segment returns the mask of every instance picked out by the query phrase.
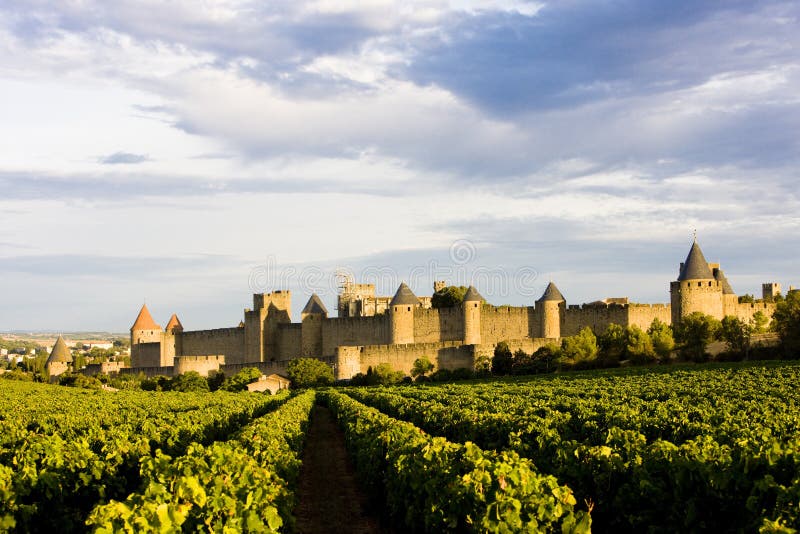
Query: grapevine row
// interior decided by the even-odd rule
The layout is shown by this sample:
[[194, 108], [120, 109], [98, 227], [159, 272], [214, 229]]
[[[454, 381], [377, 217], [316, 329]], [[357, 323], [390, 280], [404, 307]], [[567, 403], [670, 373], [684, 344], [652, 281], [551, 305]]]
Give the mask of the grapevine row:
[[290, 400], [273, 412], [262, 417], [245, 427], [235, 439], [206, 446], [192, 444], [183, 456], [172, 458], [158, 451], [155, 456], [144, 461], [141, 468], [144, 490], [132, 494], [124, 501], [115, 501], [95, 507], [86, 523], [98, 533], [155, 531], [276, 532], [293, 529], [294, 494], [300, 463], [300, 455], [315, 394], [309, 391]]
[[460, 444], [427, 435], [415, 426], [393, 419], [338, 392], [329, 391], [319, 394], [333, 412], [344, 431], [346, 443], [363, 483], [370, 494], [380, 495], [395, 523], [404, 525], [406, 530], [432, 532], [473, 530], [491, 532], [509, 532], [554, 530], [558, 526], [563, 532], [589, 532], [591, 524], [589, 513], [576, 507], [576, 500], [569, 488], [559, 484], [555, 478], [538, 473], [531, 462], [510, 451], [495, 452], [482, 450], [472, 443]]

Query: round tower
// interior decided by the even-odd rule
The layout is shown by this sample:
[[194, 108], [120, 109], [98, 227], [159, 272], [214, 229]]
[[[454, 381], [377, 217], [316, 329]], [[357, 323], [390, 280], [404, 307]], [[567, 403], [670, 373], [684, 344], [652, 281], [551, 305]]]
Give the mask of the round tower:
[[719, 319], [724, 318], [723, 293], [723, 285], [721, 281], [716, 279], [698, 244], [695, 239], [685, 261], [681, 263], [677, 280], [670, 283], [672, 324], [674, 325], [680, 322], [681, 318], [695, 312], [700, 312]]
[[407, 344], [414, 343], [414, 310], [419, 304], [419, 300], [407, 285], [403, 282], [399, 287], [396, 293], [390, 303], [389, 308], [391, 325], [390, 344]]
[[463, 339], [465, 344], [472, 345], [481, 343], [481, 308], [483, 299], [474, 286], [470, 285], [465, 295], [462, 306], [463, 312], [463, 316], [464, 334]]
[[553, 282], [550, 282], [544, 292], [540, 299], [536, 301], [536, 309], [539, 313], [541, 324], [541, 337], [548, 338], [560, 338], [562, 318], [566, 302], [563, 296]]
[[51, 379], [52, 379], [68, 371], [73, 360], [70, 352], [62, 336], [59, 335], [46, 362], [46, 368]]
[[169, 367], [174, 365], [174, 357], [182, 355], [182, 338], [183, 328], [181, 323], [176, 314], [173, 313], [166, 326], [163, 336], [163, 343], [161, 361], [161, 366], [165, 366]]
[[142, 361], [143, 356], [140, 345], [144, 343], [161, 343], [162, 339], [163, 329], [153, 319], [146, 305], [144, 303], [135, 321], [130, 330], [131, 334], [131, 367], [141, 367], [158, 366], [160, 363], [160, 353], [159, 358], [155, 358], [153, 353], [148, 354], [147, 361]]
[[326, 308], [316, 293], [313, 293], [301, 313], [301, 348], [302, 356], [307, 357], [317, 357], [322, 356], [323, 347], [322, 338], [322, 326], [325, 319], [327, 319], [328, 313]]

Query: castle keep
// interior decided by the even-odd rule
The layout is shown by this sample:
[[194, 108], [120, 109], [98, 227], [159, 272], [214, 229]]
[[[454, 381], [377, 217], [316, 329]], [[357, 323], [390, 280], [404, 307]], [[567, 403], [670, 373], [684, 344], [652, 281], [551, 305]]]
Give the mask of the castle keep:
[[[475, 287], [470, 286], [461, 305], [449, 308], [431, 308], [431, 297], [419, 297], [403, 282], [392, 297], [376, 297], [374, 285], [346, 283], [337, 301], [338, 317], [329, 317], [327, 309], [316, 294], [311, 295], [302, 311], [300, 323], [291, 322], [291, 292], [283, 290], [253, 295], [253, 309], [245, 309], [243, 319], [237, 327], [186, 332], [174, 313], [164, 329], [155, 322], [146, 306], [142, 307], [131, 329], [131, 372], [142, 371], [149, 374], [177, 374], [192, 370], [205, 374], [216, 369], [232, 373], [249, 366], [259, 367], [266, 374], [284, 372], [289, 361], [299, 357], [315, 357], [328, 363], [334, 368], [336, 379], [346, 379], [381, 363], [389, 363], [394, 369], [408, 373], [417, 357], [428, 356], [440, 369], [473, 368], [478, 357], [491, 356], [498, 342], [506, 341], [513, 352], [519, 348], [529, 353], [546, 344], [576, 334], [587, 325], [599, 333], [613, 323], [647, 329], [655, 318], [669, 325], [694, 312], [701, 312], [719, 319], [731, 314], [748, 322], [758, 310], [770, 318], [775, 308], [771, 298], [781, 290], [777, 284], [763, 284], [764, 301], [741, 304], [719, 265], [707, 262], [696, 241], [670, 287], [670, 304], [633, 304], [626, 298], [607, 299], [581, 305], [569, 305], [554, 283], [550, 282], [542, 295], [532, 306], [498, 307], [486, 303]], [[434, 289], [444, 287], [440, 281]]]

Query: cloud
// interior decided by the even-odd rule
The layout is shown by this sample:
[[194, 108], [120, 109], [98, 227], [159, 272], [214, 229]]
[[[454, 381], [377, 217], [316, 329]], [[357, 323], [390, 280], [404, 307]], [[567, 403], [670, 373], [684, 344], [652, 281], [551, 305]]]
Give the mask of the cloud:
[[98, 158], [99, 162], [106, 165], [129, 164], [139, 164], [150, 160], [150, 158], [146, 155], [123, 152], [118, 152]]

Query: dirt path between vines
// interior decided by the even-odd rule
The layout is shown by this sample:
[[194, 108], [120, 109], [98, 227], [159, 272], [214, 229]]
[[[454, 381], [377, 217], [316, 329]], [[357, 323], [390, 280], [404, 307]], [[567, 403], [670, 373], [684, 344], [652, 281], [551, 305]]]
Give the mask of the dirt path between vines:
[[343, 435], [328, 408], [317, 405], [312, 412], [304, 450], [297, 495], [298, 504], [295, 510], [296, 527], [299, 534], [340, 533], [371, 534], [376, 533], [387, 534], [392, 531], [381, 525], [379, 519], [368, 511], [366, 495], [361, 491], [352, 465], [347, 456]]

